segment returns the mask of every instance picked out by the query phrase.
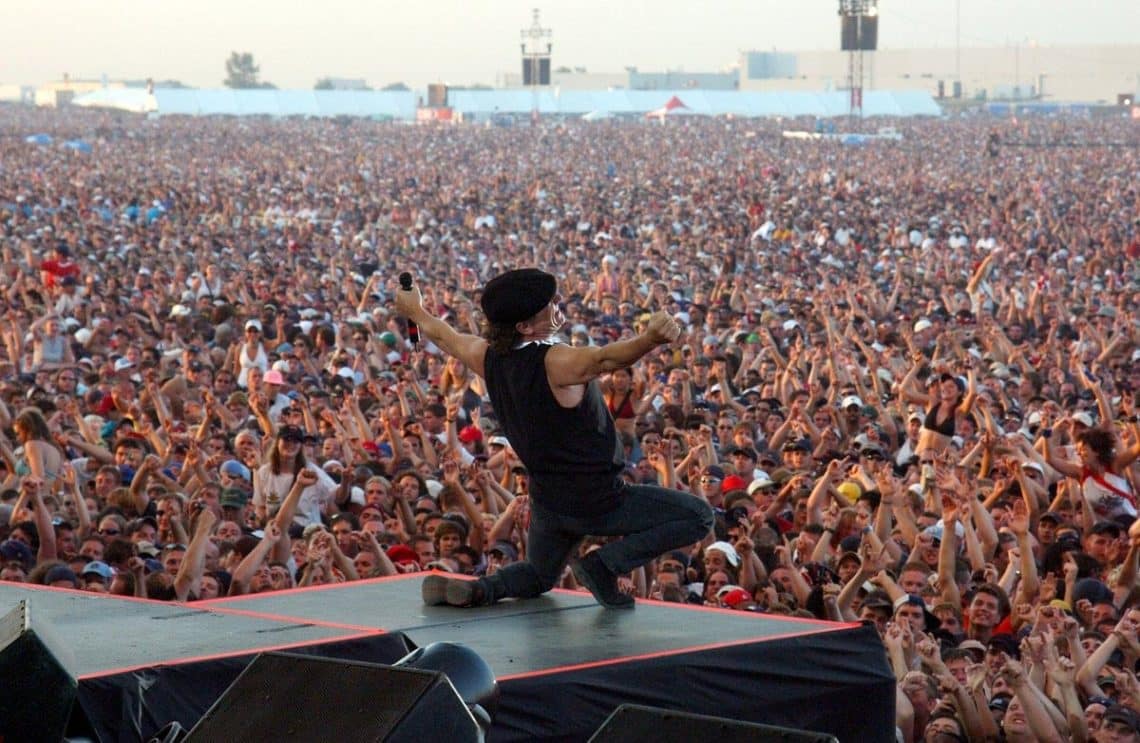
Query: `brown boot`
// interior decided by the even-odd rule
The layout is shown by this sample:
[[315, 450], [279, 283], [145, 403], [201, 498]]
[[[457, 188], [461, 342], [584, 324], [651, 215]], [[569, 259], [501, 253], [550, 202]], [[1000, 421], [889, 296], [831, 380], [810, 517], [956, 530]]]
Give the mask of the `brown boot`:
[[484, 591], [482, 585], [476, 580], [469, 580], [449, 578], [444, 575], [434, 573], [424, 578], [421, 588], [422, 599], [425, 605], [432, 606], [447, 605], [457, 607], [468, 607], [484, 604]]

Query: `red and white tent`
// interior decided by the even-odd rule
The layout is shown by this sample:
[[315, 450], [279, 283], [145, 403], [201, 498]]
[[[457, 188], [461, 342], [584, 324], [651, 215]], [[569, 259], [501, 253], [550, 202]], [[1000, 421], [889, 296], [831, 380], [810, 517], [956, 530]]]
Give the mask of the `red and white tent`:
[[663, 120], [666, 118], [681, 115], [693, 115], [696, 113], [681, 101], [678, 96], [673, 95], [662, 107], [646, 113], [646, 118], [658, 118]]

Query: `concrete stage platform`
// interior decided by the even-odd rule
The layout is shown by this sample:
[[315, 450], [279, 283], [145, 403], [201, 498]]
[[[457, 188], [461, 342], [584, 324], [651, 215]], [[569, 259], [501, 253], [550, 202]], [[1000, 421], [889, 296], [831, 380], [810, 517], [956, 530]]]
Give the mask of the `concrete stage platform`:
[[390, 664], [415, 647], [438, 641], [460, 642], [477, 652], [494, 670], [503, 694], [489, 740], [586, 740], [617, 705], [633, 703], [830, 733], [845, 741], [893, 741], [894, 682], [875, 632], [867, 627], [639, 600], [632, 612], [601, 609], [588, 594], [557, 590], [537, 599], [471, 609], [423, 606], [419, 593], [422, 574], [179, 605], [0, 583], [0, 614], [26, 598], [34, 621], [46, 622], [71, 656], [59, 660], [80, 681], [79, 702], [99, 740], [142, 740], [173, 719], [190, 728], [257, 653], [278, 650]]

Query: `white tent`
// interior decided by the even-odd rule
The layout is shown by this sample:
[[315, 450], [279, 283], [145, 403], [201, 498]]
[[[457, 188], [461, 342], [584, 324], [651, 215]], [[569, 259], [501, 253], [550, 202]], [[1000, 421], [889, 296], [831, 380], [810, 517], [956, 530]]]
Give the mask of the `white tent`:
[[87, 107], [110, 108], [138, 113], [149, 113], [158, 110], [158, 103], [155, 95], [142, 88], [101, 88], [79, 96], [73, 99], [73, 105]]
[[684, 103], [678, 96], [674, 95], [661, 107], [645, 113], [646, 118], [654, 118], [662, 120], [676, 116], [693, 115], [697, 113]]

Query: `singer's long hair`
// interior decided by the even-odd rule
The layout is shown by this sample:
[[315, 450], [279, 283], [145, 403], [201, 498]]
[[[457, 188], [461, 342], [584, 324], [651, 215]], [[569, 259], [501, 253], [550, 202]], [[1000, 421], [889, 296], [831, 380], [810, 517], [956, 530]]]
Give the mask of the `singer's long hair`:
[[488, 343], [493, 352], [500, 355], [508, 354], [518, 345], [523, 337], [516, 328], [515, 324], [496, 324], [484, 319], [482, 323], [482, 336]]

